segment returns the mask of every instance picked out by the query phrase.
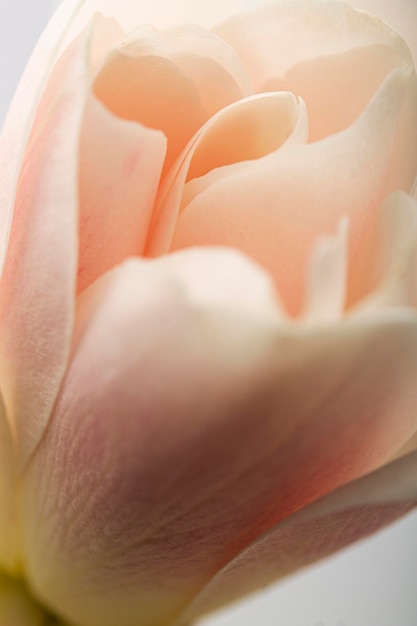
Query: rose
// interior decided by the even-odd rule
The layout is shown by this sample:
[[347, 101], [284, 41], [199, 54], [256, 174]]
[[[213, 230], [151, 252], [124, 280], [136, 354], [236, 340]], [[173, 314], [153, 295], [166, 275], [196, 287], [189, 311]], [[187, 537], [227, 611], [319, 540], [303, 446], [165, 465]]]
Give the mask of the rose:
[[[121, 5], [103, 2], [64, 2], [43, 36], [22, 81], [1, 138], [1, 206], [4, 267], [0, 293], [0, 386], [2, 391], [0, 512], [1, 609], [4, 624], [33, 623], [41, 610], [12, 577], [23, 575], [33, 597], [67, 623], [91, 626], [180, 624], [330, 553], [399, 517], [416, 505], [417, 458], [412, 437], [417, 427], [416, 403], [417, 335], [413, 274], [416, 237], [416, 205], [409, 196], [416, 176], [417, 81], [406, 44], [387, 26], [338, 2], [284, 3], [224, 22], [212, 32], [192, 25], [168, 33], [139, 26], [126, 37], [115, 22], [91, 13], [98, 7], [117, 16], [124, 27], [149, 22], [164, 26], [186, 20], [211, 25], [223, 17], [223, 3]], [[240, 6], [230, 1], [230, 14]]]

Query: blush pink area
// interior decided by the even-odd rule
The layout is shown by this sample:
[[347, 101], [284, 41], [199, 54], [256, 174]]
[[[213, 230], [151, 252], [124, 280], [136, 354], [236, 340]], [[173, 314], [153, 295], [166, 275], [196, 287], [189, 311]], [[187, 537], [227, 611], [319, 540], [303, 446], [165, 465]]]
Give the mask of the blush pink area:
[[417, 452], [408, 456], [339, 489], [288, 518], [253, 542], [213, 577], [192, 602], [181, 618], [186, 623], [199, 615], [216, 609], [265, 586], [340, 549], [381, 529], [417, 506]]
[[379, 17], [387, 22], [390, 26], [398, 31], [407, 42], [413, 55], [415, 65], [417, 66], [417, 37], [416, 33], [417, 15], [417, 3], [413, 0], [349, 0], [350, 4], [359, 9], [364, 10]]
[[25, 567], [34, 595], [70, 623], [99, 626], [156, 626], [176, 618], [211, 577], [256, 537], [313, 500], [383, 464], [412, 434], [416, 429], [417, 317], [408, 311], [379, 312], [372, 318], [347, 320], [339, 326], [302, 329], [285, 323], [274, 301], [272, 284], [256, 265], [233, 251], [194, 249], [154, 261], [132, 260], [106, 275], [82, 294], [71, 363], [49, 427], [26, 473], [22, 491], [22, 514]]
[[27, 148], [20, 176], [13, 218], [11, 234], [0, 290], [0, 375], [5, 406], [18, 445], [19, 463], [24, 463], [33, 451], [42, 435], [57, 395], [69, 354], [73, 321], [75, 282], [77, 263], [78, 173], [79, 163], [78, 146], [87, 90], [89, 33], [85, 32], [69, 49], [54, 69], [53, 81], [59, 83], [60, 88], [51, 102], [48, 117], [37, 121]]

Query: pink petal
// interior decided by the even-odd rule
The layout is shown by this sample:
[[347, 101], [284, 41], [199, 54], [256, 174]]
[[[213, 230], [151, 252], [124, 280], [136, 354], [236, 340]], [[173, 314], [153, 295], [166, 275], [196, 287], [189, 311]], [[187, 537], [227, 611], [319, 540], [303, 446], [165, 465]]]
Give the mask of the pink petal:
[[319, 329], [285, 324], [274, 306], [271, 285], [257, 267], [230, 251], [196, 249], [153, 262], [134, 260], [107, 274], [81, 296], [72, 361], [50, 425], [27, 472], [23, 489], [23, 530], [26, 570], [33, 590], [43, 602], [71, 623], [107, 626], [153, 626], [173, 620], [216, 572], [257, 536], [309, 502], [384, 463], [416, 429], [417, 319], [411, 312], [394, 311]]
[[262, 588], [278, 579], [329, 555], [377, 531], [396, 520], [417, 506], [417, 452], [337, 490], [285, 520], [253, 542], [218, 572], [196, 596], [181, 618], [192, 621], [198, 616], [235, 600], [246, 594]]
[[86, 94], [86, 80], [88, 75], [87, 32], [75, 42], [56, 66], [51, 81], [61, 84], [47, 118], [39, 122], [32, 133], [31, 142], [26, 152], [18, 187], [10, 240], [0, 291], [0, 377], [6, 410], [15, 430], [19, 447], [20, 461], [24, 463], [38, 443], [50, 414], [65, 369], [69, 351], [72, 328], [77, 255], [78, 169], [79, 165], [78, 152], [79, 137]]

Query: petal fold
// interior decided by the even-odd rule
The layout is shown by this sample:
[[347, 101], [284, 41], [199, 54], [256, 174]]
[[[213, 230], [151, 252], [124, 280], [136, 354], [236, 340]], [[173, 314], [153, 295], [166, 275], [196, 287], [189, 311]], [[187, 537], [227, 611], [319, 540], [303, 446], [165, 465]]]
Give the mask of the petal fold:
[[[414, 104], [408, 132], [417, 127], [417, 92], [409, 100], [409, 94], [417, 85], [417, 77], [409, 67], [399, 67], [387, 77], [365, 111], [353, 125], [344, 131], [320, 141], [306, 145], [300, 142], [290, 143], [262, 158], [232, 166], [220, 167], [197, 180], [198, 191], [183, 208], [177, 220], [170, 249], [176, 250], [195, 245], [221, 245], [239, 248], [272, 273], [288, 311], [293, 315], [299, 314], [304, 295], [305, 276], [309, 256], [317, 239], [336, 230], [341, 216], [347, 216], [350, 225], [349, 258], [352, 274], [362, 271], [355, 264], [356, 257], [368, 233], [374, 229], [378, 206], [389, 193], [402, 189], [408, 192], [412, 187], [417, 167], [417, 143], [407, 140], [404, 145], [399, 139], [399, 118], [404, 107], [410, 110]], [[398, 158], [399, 144], [405, 149]]]
[[157, 626], [175, 619], [213, 575], [259, 535], [315, 499], [385, 463], [416, 429], [417, 319], [411, 312], [394, 310], [332, 326], [306, 327], [286, 323], [276, 306], [271, 284], [260, 269], [233, 251], [195, 249], [154, 261], [132, 260], [100, 279], [80, 297], [72, 360], [49, 427], [26, 473], [22, 494], [25, 567], [34, 595], [69, 622], [92, 626], [137, 626]]

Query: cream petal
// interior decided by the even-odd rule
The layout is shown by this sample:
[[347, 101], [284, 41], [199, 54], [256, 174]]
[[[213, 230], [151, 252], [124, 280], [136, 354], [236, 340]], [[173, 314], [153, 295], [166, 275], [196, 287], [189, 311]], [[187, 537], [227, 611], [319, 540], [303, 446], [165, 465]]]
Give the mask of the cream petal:
[[257, 90], [272, 79], [284, 77], [288, 70], [301, 62], [328, 56], [342, 54], [350, 50], [376, 44], [389, 46], [407, 61], [411, 62], [411, 56], [403, 39], [394, 31], [377, 19], [373, 19], [365, 13], [356, 11], [346, 3], [338, 0], [325, 0], [318, 3], [313, 0], [302, 0], [298, 2], [283, 0], [247, 13], [238, 15], [215, 27], [214, 31], [234, 48], [242, 60]]
[[[263, 532], [318, 497], [384, 463], [416, 429], [417, 317], [409, 311], [378, 312], [372, 320], [355, 318], [338, 325], [316, 328], [285, 324], [275, 306], [272, 290], [260, 269], [230, 251], [196, 249], [182, 252], [182, 260], [132, 261], [106, 275], [82, 294], [72, 361], [50, 425], [25, 476], [22, 499], [25, 569], [34, 593], [64, 619], [87, 626], [137, 626], [155, 626], [175, 618], [220, 567]], [[214, 283], [206, 288], [201, 283], [208, 279]], [[254, 307], [250, 295], [260, 303]]]
[[33, 451], [41, 437], [50, 414], [66, 365], [70, 347], [73, 318], [77, 249], [79, 138], [87, 91], [88, 61], [88, 32], [85, 32], [70, 48], [54, 69], [53, 82], [61, 84], [47, 118], [37, 125], [26, 153], [18, 187], [10, 240], [0, 291], [0, 379], [6, 410], [17, 438], [20, 463], [24, 463]]
[[[236, 166], [219, 168], [197, 181], [199, 191], [184, 208], [177, 221], [170, 250], [175, 250], [194, 245], [220, 245], [233, 246], [242, 250], [271, 272], [288, 310], [293, 314], [299, 312], [303, 296], [307, 260], [316, 239], [324, 234], [334, 232], [341, 218], [346, 215], [350, 222], [349, 257], [352, 265], [367, 231], [374, 229], [377, 207], [389, 193], [398, 189], [410, 190], [417, 167], [417, 143], [407, 142], [399, 163], [393, 158], [398, 149], [398, 117], [404, 106], [412, 106], [408, 99], [410, 85], [416, 82], [416, 75], [407, 67], [394, 70], [386, 79], [365, 111], [354, 125], [342, 132], [312, 144], [287, 145], [265, 157]], [[409, 128], [409, 133], [417, 124], [417, 92], [415, 106]]]
[[341, 488], [290, 517], [246, 547], [241, 553], [222, 568], [195, 597], [180, 619], [190, 620], [259, 589], [296, 570], [324, 558], [354, 542], [364, 538], [396, 520], [417, 506], [417, 451], [406, 457]]
[[357, 8], [368, 12], [385, 20], [390, 26], [398, 31], [407, 42], [413, 54], [414, 63], [417, 67], [417, 42], [415, 26], [417, 22], [417, 5], [415, 0], [349, 0], [350, 4]]
[[[191, 4], [188, 0], [156, 0], [146, 3], [135, 0], [125, 0], [121, 3], [117, 0], [83, 0], [82, 7], [78, 14], [77, 19], [69, 34], [63, 42], [63, 46], [67, 45], [86, 25], [91, 19], [95, 12], [99, 12], [117, 19], [125, 30], [129, 31], [141, 24], [151, 24], [156, 27], [165, 29], [183, 23], [193, 23], [206, 27], [210, 27], [229, 16], [242, 11], [245, 7], [240, 0], [197, 0]], [[244, 0], [245, 4], [249, 0]]]

